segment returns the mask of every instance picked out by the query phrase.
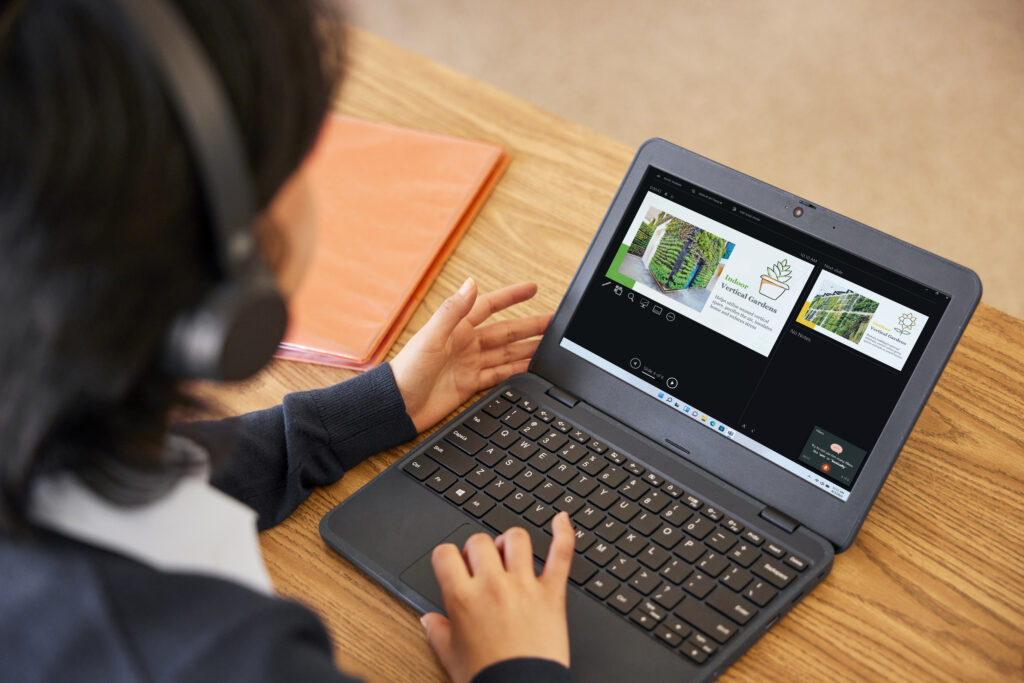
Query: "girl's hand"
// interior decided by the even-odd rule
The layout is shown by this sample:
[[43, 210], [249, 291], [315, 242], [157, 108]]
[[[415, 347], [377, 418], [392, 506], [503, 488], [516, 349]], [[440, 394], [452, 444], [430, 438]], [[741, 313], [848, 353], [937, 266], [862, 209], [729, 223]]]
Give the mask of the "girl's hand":
[[569, 643], [566, 610], [566, 586], [574, 550], [575, 535], [568, 515], [563, 511], [552, 519], [553, 538], [542, 574], [536, 576], [530, 537], [523, 528], [511, 528], [494, 540], [482, 533], [469, 538], [462, 553], [451, 543], [437, 545], [432, 554], [432, 563], [443, 597], [448, 617], [438, 613], [427, 613], [421, 618], [429, 641], [454, 683], [466, 683], [488, 666], [511, 658], [528, 657], [550, 659], [569, 667]]
[[494, 385], [512, 375], [526, 370], [540, 339], [531, 339], [543, 333], [552, 317], [548, 314], [483, 325], [492, 314], [532, 298], [538, 289], [535, 283], [520, 283], [477, 297], [477, 288], [472, 278], [468, 278], [456, 294], [448, 298], [391, 362], [396, 382], [417, 430], [422, 431], [435, 424], [477, 392]]

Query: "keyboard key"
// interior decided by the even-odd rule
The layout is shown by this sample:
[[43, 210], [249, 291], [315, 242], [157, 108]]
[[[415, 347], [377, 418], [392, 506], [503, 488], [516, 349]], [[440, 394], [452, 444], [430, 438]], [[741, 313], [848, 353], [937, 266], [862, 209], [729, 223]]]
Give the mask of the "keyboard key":
[[708, 551], [697, 563], [697, 567], [710, 577], [717, 577], [729, 564], [727, 558], [719, 553], [712, 551]]
[[504, 504], [517, 513], [521, 513], [535, 503], [535, 499], [528, 494], [522, 491], [515, 491], [504, 499]]
[[598, 479], [605, 485], [611, 488], [617, 488], [625, 481], [629, 478], [629, 474], [625, 471], [615, 466], [610, 466], [599, 474]]
[[575, 543], [575, 553], [584, 553], [596, 540], [596, 536], [592, 533], [584, 529], [575, 529], [574, 532], [576, 538]]
[[508, 427], [504, 427], [500, 429], [490, 437], [490, 440], [502, 448], [507, 448], [520, 439], [517, 431], [513, 428]]
[[483, 488], [494, 479], [495, 473], [486, 467], [478, 467], [467, 477], [467, 481], [478, 488]]
[[495, 478], [484, 490], [488, 495], [499, 501], [504, 500], [504, 498], [514, 491], [514, 487], [509, 481], [499, 478]]
[[475, 454], [478, 461], [489, 467], [495, 466], [505, 455], [504, 450], [492, 445]]
[[521, 396], [510, 389], [506, 389], [502, 391], [502, 397], [511, 403], [515, 403], [520, 400]]
[[683, 584], [684, 589], [696, 597], [702, 599], [716, 586], [714, 580], [698, 571], [694, 571]]
[[660, 575], [664, 578], [676, 584], [680, 584], [692, 571], [690, 565], [676, 558], [671, 558], [667, 564], [660, 570]]
[[572, 425], [564, 420], [560, 419], [555, 419], [551, 424], [554, 428], [563, 433], [568, 432], [573, 429]]
[[425, 480], [431, 474], [437, 470], [438, 466], [434, 461], [424, 455], [419, 455], [410, 460], [403, 466], [403, 470], [410, 473], [416, 478], [421, 481]]
[[508, 479], [514, 478], [525, 467], [523, 463], [514, 457], [507, 457], [495, 467], [495, 471], [502, 476]]
[[634, 503], [628, 500], [621, 500], [610, 508], [610, 514], [621, 522], [628, 523], [639, 511], [639, 507]]
[[789, 585], [796, 575], [794, 571], [788, 567], [771, 559], [763, 558], [755, 562], [752, 568], [753, 573], [772, 584], [776, 587], [782, 589]]
[[696, 663], [700, 664], [707, 660], [707, 656], [696, 643], [691, 640], [686, 640], [678, 650]]
[[707, 545], [721, 553], [727, 553], [736, 543], [736, 538], [732, 534], [717, 530], [704, 540]]
[[476, 491], [473, 487], [466, 485], [460, 484], [451, 486], [445, 494], [445, 497], [458, 505], [463, 503], [476, 493]]
[[780, 546], [772, 542], [768, 542], [764, 547], [765, 551], [777, 558], [782, 558], [786, 555], [786, 551]]
[[553, 517], [556, 511], [549, 505], [537, 502], [525, 513], [524, 517], [537, 526], [545, 526], [549, 520]]
[[619, 587], [606, 602], [611, 605], [621, 613], [626, 614], [630, 612], [640, 601], [642, 596], [633, 590], [627, 587]]
[[729, 553], [729, 557], [746, 569], [758, 558], [760, 554], [757, 548], [745, 542], [737, 546]]
[[608, 569], [612, 575], [622, 580], [627, 580], [639, 569], [640, 565], [633, 559], [625, 556], [619, 555], [609, 564]]
[[502, 398], [495, 398], [487, 404], [483, 409], [487, 414], [495, 418], [499, 418], [511, 407], [510, 403]]
[[665, 480], [654, 472], [647, 472], [643, 477], [644, 480], [651, 485], [656, 487], [660, 486]]
[[702, 511], [702, 514], [714, 521], [718, 521], [722, 518], [723, 514], [720, 510], [709, 505], [706, 505]]
[[600, 441], [593, 438], [587, 445], [588, 448], [593, 451], [600, 455], [605, 453], [608, 449], [607, 445]]
[[661, 526], [661, 519], [656, 515], [646, 511], [642, 511], [630, 521], [630, 526], [646, 536], [650, 536], [653, 532]]
[[648, 598], [642, 601], [641, 602], [637, 609], [638, 609], [646, 613], [655, 619], [659, 623], [665, 620], [669, 612]]
[[638, 608], [633, 610], [630, 614], [630, 619], [644, 629], [648, 631], [652, 630], [657, 625], [657, 621], [647, 613]]
[[586, 552], [586, 557], [602, 568], [606, 566], [618, 553], [611, 544], [602, 541], [598, 541]]
[[540, 447], [550, 451], [555, 452], [562, 448], [567, 443], [568, 439], [567, 437], [556, 430], [551, 430], [543, 436], [537, 442]]
[[671, 524], [678, 527], [687, 521], [693, 514], [690, 510], [679, 503], [673, 503], [661, 513], [662, 519]]
[[683, 538], [683, 534], [673, 526], [665, 525], [652, 535], [652, 540], [668, 550], [672, 550]]
[[534, 556], [543, 561], [546, 557], [552, 538], [542, 530], [529, 524], [525, 524], [521, 518], [503, 506], [496, 506], [489, 510], [483, 517], [481, 521], [496, 529], [500, 534], [512, 527], [517, 527], [525, 529], [530, 537]]
[[564, 493], [564, 488], [550, 481], [544, 481], [538, 488], [533, 491], [533, 495], [545, 502], [551, 504]]
[[463, 476], [473, 469], [476, 463], [473, 459], [461, 452], [455, 447], [441, 443], [436, 443], [427, 451], [434, 460], [459, 476]]
[[649, 485], [638, 478], [633, 478], [628, 481], [618, 489], [621, 494], [633, 501], [637, 501], [650, 489]]
[[557, 510], [566, 512], [571, 516], [584, 506], [584, 499], [573, 493], [570, 492], [563, 495], [555, 501], [553, 505]]
[[734, 519], [730, 517], [728, 517], [723, 521], [723, 525], [730, 531], [735, 534], [739, 534], [744, 530], [744, 526]]
[[645, 472], [645, 468], [635, 461], [631, 461], [627, 460], [625, 464], [625, 468], [629, 471], [635, 475], [640, 476]]
[[566, 463], [560, 462], [547, 473], [549, 477], [560, 484], [565, 485], [574, 479], [578, 474], [578, 470], [574, 467]]
[[476, 493], [463, 507], [477, 518], [482, 516], [495, 506], [495, 502], [482, 493]]
[[513, 480], [515, 484], [527, 491], [532, 491], [543, 479], [543, 475], [536, 471], [530, 468], [526, 468]]
[[621, 537], [617, 543], [618, 548], [630, 556], [635, 556], [643, 550], [647, 543], [646, 539], [641, 534], [629, 531]]
[[685, 538], [682, 542], [677, 545], [673, 550], [676, 554], [687, 562], [691, 564], [697, 561], [704, 553], [704, 546], [690, 538]]
[[627, 460], [626, 456], [623, 455], [617, 451], [613, 450], [605, 453], [605, 457], [610, 461], [617, 465], [623, 465]]
[[587, 505], [577, 513], [573, 517], [574, 522], [578, 525], [589, 530], [593, 530], [600, 522], [604, 520], [604, 514], [597, 508], [591, 505]]
[[518, 407], [525, 411], [529, 413], [533, 413], [537, 408], [537, 404], [533, 401], [526, 398], [524, 398], [517, 403]]
[[570, 437], [581, 444], [586, 444], [590, 440], [590, 436], [585, 433], [577, 428], [570, 431], [569, 434]]
[[572, 562], [569, 577], [572, 582], [578, 585], [586, 584], [597, 572], [598, 568], [580, 556], [575, 556]]
[[542, 421], [535, 419], [531, 419], [518, 431], [521, 435], [531, 440], [535, 440], [541, 437], [547, 430], [547, 425]]
[[673, 632], [664, 625], [659, 625], [654, 629], [654, 634], [657, 639], [674, 648], [679, 646], [682, 642], [682, 638], [677, 634]]
[[599, 572], [586, 586], [586, 590], [602, 600], [608, 597], [620, 584], [610, 576], [603, 572]]
[[629, 585], [644, 595], [651, 593], [661, 582], [661, 580], [656, 572], [642, 567], [638, 572], [637, 570], [629, 581]]
[[650, 491], [640, 499], [640, 505], [655, 513], [660, 513], [669, 503], [671, 499], [669, 497], [657, 490]]
[[683, 530], [695, 538], [701, 540], [707, 536], [715, 527], [714, 523], [699, 515], [697, 515], [683, 526]]
[[486, 441], [481, 437], [470, 430], [460, 426], [453, 429], [445, 436], [445, 440], [455, 445], [469, 455], [473, 455], [479, 451], [486, 445]]
[[662, 623], [661, 626], [677, 635], [682, 639], [687, 638], [692, 632], [692, 628], [675, 616], [670, 614], [666, 618]]
[[595, 477], [604, 469], [609, 466], [609, 463], [604, 459], [592, 454], [584, 458], [581, 462], [576, 463], [577, 467], [582, 471], [593, 477]]
[[794, 555], [791, 554], [785, 558], [785, 563], [801, 572], [806, 569], [808, 565], [806, 561]]
[[570, 463], [575, 464], [583, 458], [588, 455], [588, 451], [582, 446], [576, 443], [569, 443], [569, 444], [557, 451], [561, 458]]
[[527, 439], [520, 439], [514, 446], [509, 449], [510, 454], [521, 460], [528, 460], [534, 453], [538, 451], [538, 447]]
[[668, 495], [673, 498], [679, 498], [683, 493], [681, 488], [677, 485], [673, 483], [668, 483], [662, 486], [662, 491]]
[[481, 411], [476, 413], [468, 418], [465, 424], [467, 426], [479, 435], [484, 438], [488, 437], [501, 426], [498, 420]]
[[546, 472], [558, 462], [557, 456], [545, 450], [538, 450], [528, 462], [529, 465], [541, 472]]
[[442, 493], [457, 480], [455, 476], [446, 470], [440, 468], [436, 473], [427, 478], [425, 482], [428, 486], [438, 493]]
[[686, 505], [695, 510], [702, 508], [702, 501], [690, 494], [685, 494], [682, 496], [682, 500]]
[[615, 542], [626, 530], [626, 526], [613, 519], [606, 519], [599, 524], [596, 531], [597, 535], [610, 542]]
[[760, 534], [753, 530], [748, 530], [743, 533], [743, 538], [747, 541], [751, 543], [756, 546], [760, 546], [764, 542], [764, 537]]
[[501, 418], [501, 422], [513, 429], [519, 429], [530, 417], [529, 413], [518, 408], [514, 408], [509, 411]]
[[725, 643], [737, 632], [737, 626], [730, 620], [702, 604], [698, 600], [686, 599], [675, 610], [675, 614], [695, 628], [709, 635], [720, 643]]
[[670, 610], [674, 608], [684, 597], [683, 592], [677, 587], [669, 583], [662, 583], [655, 591], [651, 597], [655, 602], [665, 609]]
[[753, 577], [748, 571], [739, 567], [731, 567], [719, 578], [720, 582], [737, 592], [742, 591], [749, 583]]
[[588, 500], [596, 507], [602, 510], [607, 510], [613, 504], [619, 500], [619, 496], [611, 489], [601, 486], [597, 491], [591, 494]]
[[723, 586], [719, 586], [707, 598], [707, 604], [721, 612], [740, 625], [745, 625], [759, 611], [753, 604]]
[[670, 556], [668, 552], [662, 548], [656, 545], [650, 544], [644, 550], [638, 557], [640, 562], [653, 570], [657, 571], [666, 563]]
[[584, 474], [579, 474], [568, 486], [568, 488], [581, 496], [588, 496], [592, 491], [598, 487], [598, 483], [591, 477]]
[[712, 656], [717, 649], [717, 647], [709, 638], [698, 631], [696, 631], [690, 636], [690, 640], [697, 644], [706, 656]]
[[546, 409], [541, 408], [534, 413], [534, 417], [546, 423], [551, 422], [555, 417], [553, 413]]
[[757, 580], [742, 592], [744, 596], [759, 606], [763, 607], [769, 603], [777, 594], [776, 590], [763, 581]]

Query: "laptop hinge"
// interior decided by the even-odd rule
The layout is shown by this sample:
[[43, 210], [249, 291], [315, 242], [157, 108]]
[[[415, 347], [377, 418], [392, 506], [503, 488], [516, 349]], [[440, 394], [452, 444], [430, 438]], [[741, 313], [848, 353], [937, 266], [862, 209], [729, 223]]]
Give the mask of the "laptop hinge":
[[760, 516], [784, 530], [788, 533], [793, 533], [799, 527], [799, 523], [789, 516], [773, 507], [769, 506], [760, 512]]
[[555, 386], [553, 386], [548, 389], [546, 393], [558, 401], [569, 407], [573, 407], [580, 402], [578, 398], [570, 393]]

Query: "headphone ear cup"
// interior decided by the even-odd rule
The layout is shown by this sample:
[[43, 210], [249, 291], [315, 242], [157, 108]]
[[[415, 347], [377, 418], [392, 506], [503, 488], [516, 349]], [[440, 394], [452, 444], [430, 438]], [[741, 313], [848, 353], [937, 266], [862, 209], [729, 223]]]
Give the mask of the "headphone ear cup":
[[242, 380], [256, 373], [270, 360], [283, 337], [287, 326], [287, 308], [270, 274], [261, 274], [226, 282], [217, 286], [198, 308], [178, 316], [171, 329], [165, 363], [173, 375], [181, 378], [231, 381]]

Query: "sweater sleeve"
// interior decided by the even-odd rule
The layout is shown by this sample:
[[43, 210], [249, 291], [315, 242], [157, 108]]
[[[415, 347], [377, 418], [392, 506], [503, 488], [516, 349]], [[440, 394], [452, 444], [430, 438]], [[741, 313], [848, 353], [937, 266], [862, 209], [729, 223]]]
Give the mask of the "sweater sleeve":
[[569, 669], [559, 663], [552, 660], [539, 658], [515, 658], [496, 663], [479, 672], [470, 683], [517, 683], [527, 681], [531, 683], [572, 683]]
[[257, 510], [259, 530], [274, 526], [292, 513], [316, 487], [334, 483], [350, 468], [372, 455], [412, 439], [417, 432], [408, 414], [389, 365], [385, 363], [361, 375], [327, 388], [290, 394], [276, 407], [222, 420], [181, 423], [173, 426], [172, 431], [193, 441], [213, 452], [231, 454], [211, 476], [212, 485]]

